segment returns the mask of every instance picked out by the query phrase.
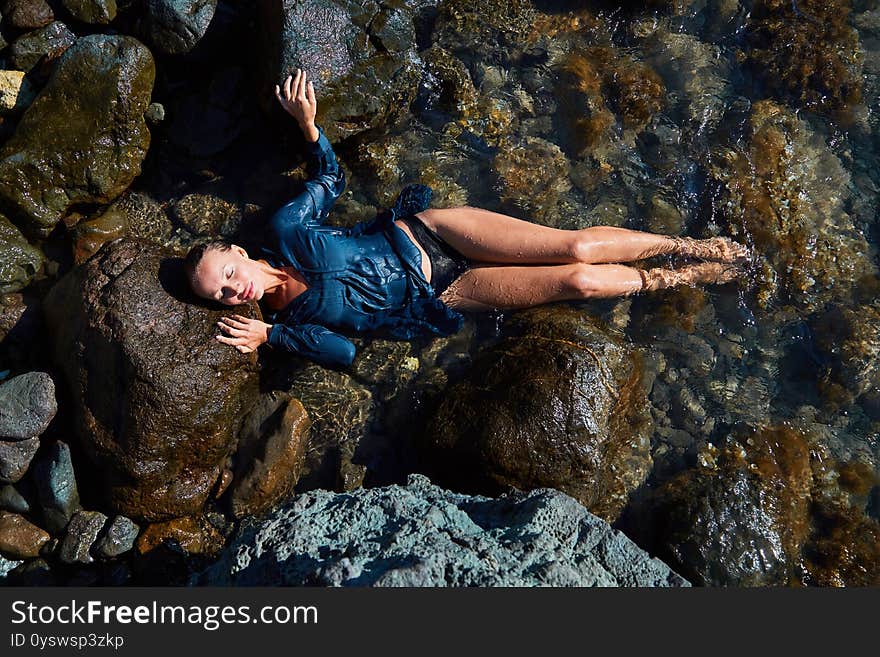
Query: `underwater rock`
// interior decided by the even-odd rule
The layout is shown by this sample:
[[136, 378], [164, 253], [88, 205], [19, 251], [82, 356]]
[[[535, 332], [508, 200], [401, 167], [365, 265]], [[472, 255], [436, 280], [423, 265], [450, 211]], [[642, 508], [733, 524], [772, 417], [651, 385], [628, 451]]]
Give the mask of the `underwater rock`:
[[849, 23], [851, 4], [849, 0], [797, 0], [755, 0], [752, 4], [748, 28], [748, 45], [745, 55], [754, 72], [777, 98], [791, 102], [795, 107], [820, 112], [846, 111], [853, 105], [861, 101], [863, 52], [857, 33]]
[[30, 244], [21, 232], [4, 216], [0, 213], [0, 294], [20, 291], [28, 286], [42, 266], [44, 258], [41, 252]]
[[653, 26], [641, 34], [640, 45], [646, 56], [646, 61], [661, 78], [675, 104], [671, 109], [685, 117], [689, 131], [706, 139], [717, 128], [725, 109], [725, 99], [729, 94], [730, 67], [719, 46], [701, 41], [696, 37], [662, 25], [657, 27], [653, 20], [647, 20]]
[[36, 92], [31, 84], [22, 71], [8, 70], [0, 70], [0, 114], [7, 115], [12, 115], [21, 113], [31, 104], [36, 96]]
[[533, 28], [538, 14], [530, 0], [447, 0], [439, 4], [432, 41], [467, 62], [477, 60], [494, 60], [505, 68], [530, 45], [530, 40], [533, 36]]
[[264, 394], [244, 421], [240, 434], [238, 449], [236, 453], [236, 470], [230, 495], [230, 509], [236, 518], [252, 515], [259, 515], [287, 497], [291, 493], [301, 474], [309, 444], [308, 438], [311, 421], [301, 403], [287, 395], [271, 396]]
[[880, 303], [876, 302], [852, 307], [832, 306], [813, 321], [812, 327], [816, 345], [828, 359], [829, 364], [826, 372], [854, 398], [880, 387], [880, 337], [876, 328], [880, 325]]
[[[0, 149], [0, 200], [19, 214], [33, 232], [45, 237], [65, 214], [78, 204], [107, 203], [119, 196], [139, 173], [150, 142], [150, 135], [143, 118], [151, 93], [156, 68], [148, 48], [128, 36], [99, 34], [82, 37], [64, 53], [52, 77], [22, 117], [14, 134]], [[81, 84], [86, 78], [91, 84]]]
[[[110, 508], [135, 519], [157, 520], [200, 511], [219, 475], [225, 459], [235, 445], [235, 435], [243, 414], [256, 397], [256, 353], [243, 354], [215, 340], [217, 321], [229, 312], [197, 299], [188, 288], [180, 262], [161, 247], [142, 240], [123, 238], [106, 244], [92, 259], [68, 272], [49, 292], [44, 306], [56, 363], [65, 375], [72, 396], [78, 437], [95, 469]], [[256, 303], [237, 307], [239, 315], [261, 317]]]
[[557, 145], [536, 137], [504, 139], [499, 146], [493, 162], [493, 168], [500, 181], [500, 198], [503, 203], [524, 213], [526, 218], [537, 223], [552, 224], [553, 211], [560, 196], [570, 190], [572, 185], [568, 175], [570, 166], [567, 158]]
[[441, 489], [419, 474], [410, 474], [405, 486], [395, 485], [337, 494], [320, 489], [299, 495], [262, 522], [246, 522], [216, 563], [191, 578], [190, 585], [450, 586], [688, 586], [687, 582], [568, 496], [553, 489], [511, 493], [498, 499], [462, 495]]
[[40, 73], [49, 67], [50, 62], [54, 63], [76, 40], [77, 36], [62, 23], [57, 20], [39, 29], [25, 34], [15, 40], [9, 47], [9, 62], [12, 67], [27, 72], [34, 70], [40, 65]]
[[771, 101], [761, 101], [754, 104], [749, 119], [749, 133], [744, 147], [734, 146], [713, 154], [712, 172], [721, 188], [717, 206], [733, 237], [747, 237], [753, 242], [761, 264], [757, 273], [757, 299], [762, 308], [767, 308], [775, 298], [808, 312], [819, 310], [830, 301], [845, 301], [851, 297], [856, 282], [874, 270], [867, 241], [854, 225], [845, 203], [851, 185], [849, 174], [819, 136], [791, 111]]
[[144, 27], [148, 34], [151, 44], [160, 52], [173, 55], [189, 52], [199, 41], [208, 29], [217, 7], [217, 0], [146, 0], [144, 10], [145, 14]]
[[192, 193], [186, 195], [174, 202], [171, 208], [171, 215], [191, 233], [196, 236], [230, 237], [237, 231], [242, 218], [240, 210], [235, 203], [211, 194], [199, 193]]
[[0, 440], [0, 483], [15, 483], [21, 480], [24, 476], [40, 444], [40, 438], [37, 436], [33, 438], [11, 442]]
[[698, 465], [663, 483], [653, 494], [653, 498], [633, 525], [632, 531], [639, 543], [665, 560], [695, 584], [719, 586], [752, 586], [785, 585], [798, 578], [800, 551], [808, 535], [812, 477], [808, 447], [799, 433], [784, 425], [758, 430], [738, 441], [729, 437], [718, 449], [710, 444], [697, 455]]
[[299, 492], [318, 487], [341, 491], [351, 490], [362, 485], [367, 470], [358, 453], [359, 444], [370, 420], [373, 402], [371, 393], [347, 374], [310, 364], [295, 374], [286, 390], [301, 402], [312, 422], [308, 440], [309, 446], [302, 472], [295, 490]]
[[109, 518], [102, 513], [95, 511], [80, 511], [71, 520], [67, 527], [66, 532], [59, 549], [59, 557], [62, 562], [68, 564], [81, 563], [85, 564], [92, 563], [94, 560], [89, 551]]
[[86, 23], [97, 24], [108, 24], [116, 17], [117, 7], [116, 0], [61, 0], [64, 7], [78, 20]]
[[0, 554], [9, 559], [24, 559], [38, 556], [42, 547], [50, 538], [49, 534], [31, 523], [22, 516], [4, 511], [0, 511]]
[[649, 418], [641, 378], [640, 356], [597, 321], [573, 308], [553, 305], [518, 313], [509, 319], [507, 338], [477, 356], [468, 378], [448, 389], [420, 444], [423, 466], [444, 485], [457, 489], [493, 494], [509, 486], [522, 489], [550, 486], [569, 494], [601, 518], [613, 522], [626, 504], [630, 493], [645, 480], [651, 465], [646, 429]]
[[46, 429], [57, 412], [57, 405], [54, 381], [48, 373], [35, 371], [22, 374], [0, 384], [0, 440], [25, 440], [42, 434]]
[[70, 520], [81, 508], [79, 495], [69, 447], [65, 442], [57, 441], [51, 445], [45, 454], [38, 459], [33, 468], [33, 479], [36, 486], [40, 505], [44, 516], [46, 529], [53, 533], [59, 533], [64, 530]]
[[4, 24], [20, 30], [33, 30], [52, 22], [54, 18], [54, 14], [50, 6], [43, 0], [5, 0], [0, 6]]

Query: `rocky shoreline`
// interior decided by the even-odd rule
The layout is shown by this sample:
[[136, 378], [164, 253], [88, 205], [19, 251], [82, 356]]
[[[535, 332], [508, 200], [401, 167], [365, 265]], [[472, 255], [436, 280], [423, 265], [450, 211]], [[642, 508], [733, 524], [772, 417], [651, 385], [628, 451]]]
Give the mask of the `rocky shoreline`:
[[[534, 0], [264, 0], [4, 0], [0, 10], [0, 582], [27, 585], [271, 583], [475, 585], [868, 585], [880, 583], [880, 390], [877, 257], [880, 11], [858, 0], [648, 2], [614, 13], [605, 4]], [[211, 339], [224, 310], [201, 303], [184, 288], [179, 259], [191, 245], [220, 235], [256, 249], [265, 220], [302, 180], [301, 137], [273, 101], [272, 86], [295, 66], [313, 70], [323, 126], [350, 180], [330, 219], [343, 226], [369, 218], [412, 182], [430, 185], [439, 208], [471, 203], [563, 229], [602, 224], [697, 236], [725, 234], [752, 245], [759, 257], [749, 282], [714, 289], [683, 288], [637, 297], [469, 317], [460, 335], [403, 342], [359, 336], [357, 361], [347, 371], [327, 370], [286, 353], [241, 354]], [[324, 533], [343, 520], [360, 528], [345, 540]], [[386, 545], [400, 523], [413, 528], [396, 552]], [[265, 540], [278, 570], [258, 568]], [[260, 318], [260, 307], [247, 304], [235, 312]]]

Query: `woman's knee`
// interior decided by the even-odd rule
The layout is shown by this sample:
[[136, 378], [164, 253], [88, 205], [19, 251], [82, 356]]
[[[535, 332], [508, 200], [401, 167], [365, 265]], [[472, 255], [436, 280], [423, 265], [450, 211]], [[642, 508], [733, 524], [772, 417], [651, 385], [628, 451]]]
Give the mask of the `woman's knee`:
[[576, 263], [592, 263], [599, 261], [599, 255], [597, 252], [601, 247], [600, 240], [597, 239], [595, 227], [590, 227], [583, 229], [570, 231], [568, 246], [569, 253]]
[[564, 275], [564, 282], [565, 292], [578, 298], [588, 298], [596, 296], [599, 287], [595, 268], [588, 264], [578, 263], [568, 267], [569, 271]]

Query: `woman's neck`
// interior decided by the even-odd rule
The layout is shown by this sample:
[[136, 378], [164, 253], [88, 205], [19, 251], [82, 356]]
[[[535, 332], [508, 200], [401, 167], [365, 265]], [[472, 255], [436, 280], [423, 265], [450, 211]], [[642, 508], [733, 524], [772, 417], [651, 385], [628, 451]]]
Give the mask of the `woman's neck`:
[[258, 260], [268, 268], [266, 273], [271, 282], [267, 284], [264, 290], [263, 300], [270, 309], [280, 309], [284, 307], [294, 298], [298, 296], [308, 288], [307, 280], [296, 268], [289, 266], [278, 268], [271, 267], [266, 260]]

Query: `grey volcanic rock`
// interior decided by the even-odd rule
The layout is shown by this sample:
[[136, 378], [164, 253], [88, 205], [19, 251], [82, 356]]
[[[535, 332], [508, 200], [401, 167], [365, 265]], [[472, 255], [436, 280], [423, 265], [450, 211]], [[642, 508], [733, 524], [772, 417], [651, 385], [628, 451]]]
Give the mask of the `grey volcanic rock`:
[[686, 581], [567, 495], [550, 488], [508, 494], [498, 499], [456, 494], [437, 487], [422, 475], [412, 474], [405, 486], [394, 485], [339, 494], [317, 489], [297, 497], [261, 522], [244, 525], [218, 561], [193, 579], [193, 583], [219, 585], [435, 586], [689, 586]]
[[43, 433], [57, 412], [54, 382], [48, 373], [35, 371], [22, 374], [0, 385], [0, 439], [9, 440], [21, 440], [28, 439]]
[[40, 438], [36, 435], [34, 438], [18, 441], [0, 441], [0, 483], [15, 483], [21, 480], [25, 474], [40, 444]]
[[109, 203], [123, 192], [139, 173], [150, 142], [150, 134], [144, 119], [155, 77], [155, 64], [150, 51], [137, 40], [127, 36], [95, 34], [79, 38], [61, 57], [51, 78], [22, 117], [13, 135], [0, 150], [0, 199], [17, 217], [22, 228], [44, 237], [73, 206], [84, 203]]
[[67, 563], [91, 563], [95, 560], [89, 553], [91, 547], [95, 542], [98, 535], [108, 519], [106, 515], [96, 511], [80, 511], [71, 520], [67, 528], [66, 534], [61, 544], [59, 555], [62, 562]]
[[145, 9], [147, 17], [146, 24], [153, 47], [166, 54], [178, 54], [190, 51], [204, 35], [210, 24], [217, 7], [217, 0], [147, 0]]
[[45, 526], [50, 532], [57, 533], [64, 529], [75, 513], [81, 509], [77, 485], [72, 464], [69, 446], [61, 441], [52, 444], [45, 456], [42, 456], [34, 466], [34, 479], [46, 522]]
[[[143, 240], [121, 238], [105, 244], [91, 259], [67, 273], [50, 291], [43, 306], [57, 362], [71, 390], [77, 432], [86, 454], [97, 468], [110, 509], [135, 519], [160, 520], [199, 513], [235, 444], [239, 424], [257, 396], [256, 353], [244, 354], [215, 340], [217, 320], [227, 313], [219, 304], [208, 306], [189, 292], [179, 259], [162, 247]], [[238, 306], [237, 314], [259, 317], [259, 308], [255, 304]]]
[[95, 545], [95, 552], [101, 556], [107, 558], [111, 558], [124, 553], [132, 549], [139, 532], [139, 527], [131, 520], [124, 516], [116, 516], [104, 534]]

